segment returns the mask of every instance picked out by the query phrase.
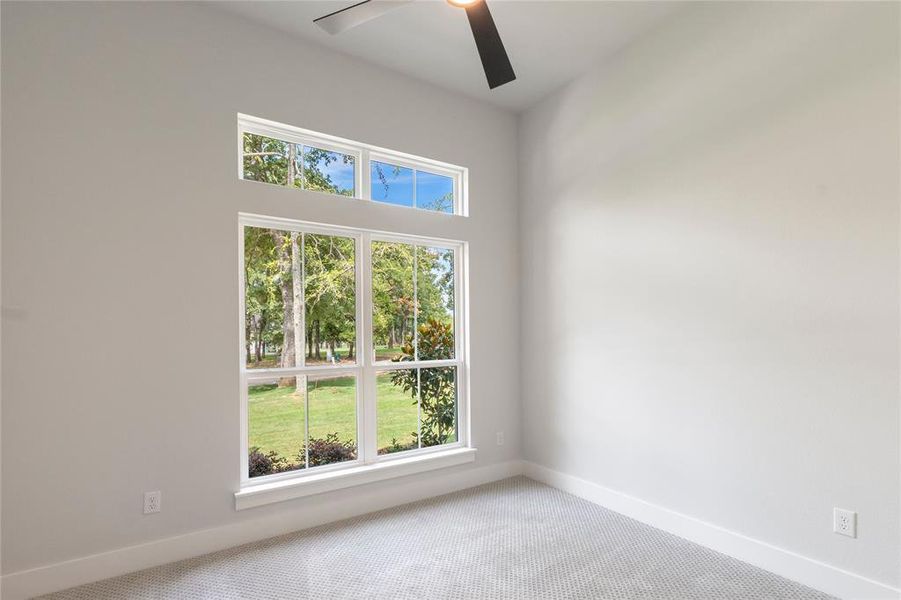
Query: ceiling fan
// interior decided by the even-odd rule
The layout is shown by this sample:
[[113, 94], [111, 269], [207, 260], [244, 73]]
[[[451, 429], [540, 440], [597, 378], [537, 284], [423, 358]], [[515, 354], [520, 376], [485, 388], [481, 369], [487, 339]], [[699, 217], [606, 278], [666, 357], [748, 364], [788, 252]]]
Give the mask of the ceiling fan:
[[[495, 24], [485, 0], [447, 0], [449, 4], [465, 9], [490, 89], [495, 88], [515, 80], [515, 74]], [[334, 35], [373, 19], [406, 4], [413, 0], [365, 0], [315, 19], [314, 22], [327, 32]]]

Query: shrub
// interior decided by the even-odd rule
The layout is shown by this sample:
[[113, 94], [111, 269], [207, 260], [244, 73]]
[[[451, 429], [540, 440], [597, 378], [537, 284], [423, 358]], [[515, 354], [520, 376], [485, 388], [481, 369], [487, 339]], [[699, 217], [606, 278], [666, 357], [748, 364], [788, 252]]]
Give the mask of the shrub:
[[[347, 461], [356, 459], [356, 444], [352, 441], [341, 441], [338, 437], [338, 433], [330, 433], [323, 439], [311, 438], [309, 441], [309, 466], [311, 467]], [[298, 457], [301, 462], [304, 460], [304, 452], [302, 449]]]
[[[341, 441], [336, 433], [327, 434], [325, 438], [310, 438], [309, 443], [309, 466], [313, 467], [356, 459], [356, 444], [352, 441]], [[248, 464], [248, 473], [250, 478], [297, 470], [305, 468], [306, 450], [302, 447], [296, 458], [296, 462], [289, 462], [287, 458], [279, 455], [275, 450], [265, 453], [258, 447], [253, 447], [249, 449]]]
[[[451, 367], [420, 368], [419, 377], [419, 402], [421, 418], [421, 446], [426, 447], [447, 443], [455, 433], [456, 401], [455, 368]], [[419, 360], [434, 360], [451, 358], [454, 346], [453, 327], [451, 323], [445, 323], [432, 318], [418, 327], [419, 339]], [[410, 393], [415, 405], [417, 402], [417, 375], [415, 370], [401, 369], [392, 372], [392, 383]], [[403, 355], [393, 358], [395, 362], [414, 360], [413, 336], [409, 336], [402, 349]], [[418, 436], [414, 433], [414, 443]]]
[[387, 454], [409, 450], [418, 448], [418, 444], [416, 438], [416, 434], [414, 431], [413, 436], [413, 441], [407, 444], [400, 444], [396, 438], [392, 438], [392, 441], [390, 445], [383, 448], [378, 451], [379, 454]]
[[276, 451], [271, 451], [264, 453], [257, 447], [253, 447], [249, 450], [248, 463], [248, 473], [250, 478], [293, 470], [303, 467], [300, 465], [290, 464], [286, 458], [280, 456]]

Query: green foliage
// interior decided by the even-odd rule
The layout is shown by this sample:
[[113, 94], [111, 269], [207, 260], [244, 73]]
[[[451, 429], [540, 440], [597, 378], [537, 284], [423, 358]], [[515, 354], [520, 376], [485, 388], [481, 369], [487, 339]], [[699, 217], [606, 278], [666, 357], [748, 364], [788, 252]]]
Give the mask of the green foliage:
[[246, 228], [245, 239], [245, 288], [246, 336], [248, 344], [248, 355], [255, 362], [261, 362], [263, 350], [266, 345], [273, 347], [281, 345], [283, 336], [281, 321], [282, 310], [281, 281], [282, 275], [278, 261], [276, 246], [270, 231], [256, 228]]
[[[419, 322], [426, 322], [431, 319], [449, 321], [454, 309], [454, 292], [453, 251], [386, 242], [373, 242], [372, 249], [373, 334], [376, 344], [392, 348], [401, 344], [412, 332], [415, 313]], [[416, 287], [414, 295], [414, 265], [416, 265]]]
[[328, 151], [308, 146], [303, 146], [303, 158], [304, 168], [303, 173], [305, 189], [325, 192], [347, 196], [354, 196], [354, 188], [339, 188], [329, 175], [323, 173], [322, 168], [339, 161], [347, 165], [354, 165], [354, 156]]
[[[456, 369], [452, 367], [419, 368], [417, 385], [417, 369], [401, 369], [391, 372], [392, 382], [411, 395], [414, 404], [417, 404], [417, 387], [419, 394], [421, 445], [425, 447], [448, 443], [456, 435]], [[452, 357], [454, 341], [452, 324], [431, 319], [419, 326], [419, 360], [432, 360]], [[414, 345], [412, 335], [403, 345], [401, 355], [394, 358], [395, 362], [414, 360]], [[414, 432], [414, 439], [418, 436]]]
[[[356, 459], [356, 444], [351, 441], [341, 441], [336, 433], [328, 433], [325, 438], [310, 438], [309, 443], [309, 467], [319, 466], [348, 461]], [[295, 462], [289, 462], [287, 458], [279, 455], [276, 451], [262, 452], [259, 447], [250, 447], [248, 461], [248, 474], [250, 478], [267, 475], [298, 470], [305, 468], [307, 449], [303, 446], [295, 458]]]
[[257, 447], [253, 447], [249, 449], [248, 464], [248, 476], [251, 478], [266, 475], [294, 470], [298, 468], [297, 465], [289, 464], [286, 458], [282, 457], [275, 451], [264, 453]]
[[[345, 342], [351, 349], [355, 344], [355, 249], [353, 239], [341, 237], [311, 234], [304, 234], [304, 257], [305, 317], [307, 338], [313, 345], [317, 336], [332, 347]], [[308, 356], [312, 356], [316, 348], [308, 348]]]
[[415, 449], [418, 449], [418, 444], [415, 439], [411, 442], [404, 444], [398, 441], [397, 438], [392, 438], [391, 444], [388, 446], [379, 450], [379, 454], [387, 454]]
[[420, 199], [417, 197], [417, 207], [420, 208], [446, 213], [453, 213], [454, 203], [454, 199], [453, 192], [449, 192], [443, 196], [435, 199], [434, 200], [421, 203]]
[[[328, 433], [324, 439], [311, 438], [309, 442], [309, 466], [312, 467], [347, 461], [356, 459], [356, 444], [352, 441], [341, 441], [336, 433]], [[299, 463], [304, 461], [305, 451], [302, 449], [297, 458]]]
[[372, 242], [372, 260], [373, 330], [374, 338], [391, 347], [396, 347], [406, 333], [412, 329], [414, 306], [413, 273], [413, 247], [409, 245], [383, 242]]
[[[294, 302], [294, 257], [299, 256], [302, 243], [305, 296], [304, 306], [308, 357], [320, 360], [323, 345], [328, 346], [337, 357], [337, 346], [345, 344], [351, 353], [355, 343], [355, 306], [354, 241], [350, 238], [312, 234], [292, 235], [285, 231], [247, 227], [245, 233], [245, 316], [248, 362], [257, 366], [266, 359], [260, 347], [284, 352], [285, 331], [293, 335], [292, 305], [285, 306], [285, 299]], [[278, 364], [295, 365], [293, 353], [290, 357], [282, 356]]]
[[353, 165], [355, 157], [309, 146], [305, 146], [246, 132], [243, 139], [243, 170], [245, 179], [273, 184], [319, 191], [348, 196], [353, 196], [354, 190], [339, 187], [323, 169], [336, 162]]
[[243, 139], [243, 170], [245, 179], [280, 185], [287, 185], [295, 187], [301, 187], [301, 180], [298, 175], [301, 171], [300, 164], [300, 153], [297, 145], [283, 141], [254, 134], [245, 133]]

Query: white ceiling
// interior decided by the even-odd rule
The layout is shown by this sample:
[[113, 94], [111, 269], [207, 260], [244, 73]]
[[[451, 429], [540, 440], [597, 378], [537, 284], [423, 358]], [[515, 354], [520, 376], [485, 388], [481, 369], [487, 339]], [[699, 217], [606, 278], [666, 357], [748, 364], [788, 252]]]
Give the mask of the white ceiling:
[[488, 88], [465, 13], [441, 0], [417, 0], [350, 30], [334, 36], [327, 34], [311, 22], [315, 18], [353, 4], [354, 0], [307, 1], [293, 2], [258, 0], [214, 3], [217, 7], [339, 51], [508, 109], [521, 110], [586, 71], [627, 44], [632, 39], [649, 30], [680, 7], [681, 2], [603, 1], [533, 1], [489, 0], [489, 6], [517, 75], [517, 80], [494, 90]]

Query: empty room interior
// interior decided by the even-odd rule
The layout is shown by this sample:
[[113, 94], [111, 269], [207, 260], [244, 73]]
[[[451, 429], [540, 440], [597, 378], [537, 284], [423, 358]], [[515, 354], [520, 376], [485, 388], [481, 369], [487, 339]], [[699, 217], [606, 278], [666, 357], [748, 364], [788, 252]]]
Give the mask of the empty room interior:
[[0, 4], [0, 287], [0, 590], [3, 600], [396, 599], [810, 600], [901, 599], [901, 2], [392, 0], [51, 2], [2, 0]]

